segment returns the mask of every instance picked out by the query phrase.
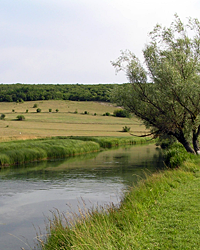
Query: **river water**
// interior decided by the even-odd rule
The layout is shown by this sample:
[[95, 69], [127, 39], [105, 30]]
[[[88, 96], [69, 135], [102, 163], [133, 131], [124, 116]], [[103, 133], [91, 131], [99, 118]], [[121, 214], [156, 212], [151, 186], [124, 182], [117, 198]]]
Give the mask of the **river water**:
[[27, 165], [2, 169], [0, 171], [0, 250], [15, 250], [23, 248], [28, 249], [34, 248], [36, 233], [40, 229], [44, 234], [45, 230], [45, 218], [51, 218], [53, 212], [56, 208], [61, 212], [67, 213], [67, 211], [77, 212], [79, 207], [85, 206], [88, 208], [111, 203], [118, 204], [125, 191], [147, 173], [154, 172], [163, 167], [162, 157], [160, 151], [153, 145], [144, 145], [142, 146], [135, 146], [104, 151], [99, 153], [55, 161], [38, 163], [32, 163]]

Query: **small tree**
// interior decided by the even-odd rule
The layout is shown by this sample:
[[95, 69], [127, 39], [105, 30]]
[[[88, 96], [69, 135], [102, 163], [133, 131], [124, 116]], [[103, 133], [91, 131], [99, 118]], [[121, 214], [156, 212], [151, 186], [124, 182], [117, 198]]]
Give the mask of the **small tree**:
[[52, 109], [49, 109], [49, 112], [52, 112]]
[[122, 131], [125, 132], [129, 132], [130, 131], [130, 127], [124, 126]]
[[27, 108], [26, 113], [28, 113], [28, 109]]
[[38, 112], [36, 113], [38, 113], [42, 112], [41, 111], [40, 107], [39, 109], [38, 107], [36, 111]]
[[59, 112], [58, 108], [57, 110], [56, 108], [56, 112]]
[[34, 103], [33, 108], [37, 108], [38, 106], [39, 105], [35, 104]]

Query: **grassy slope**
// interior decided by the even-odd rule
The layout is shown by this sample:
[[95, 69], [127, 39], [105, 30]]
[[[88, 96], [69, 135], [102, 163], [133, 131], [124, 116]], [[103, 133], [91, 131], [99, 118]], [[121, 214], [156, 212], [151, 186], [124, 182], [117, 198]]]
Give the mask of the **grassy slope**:
[[[45, 137], [50, 136], [130, 136], [129, 133], [121, 133], [123, 126], [131, 127], [131, 131], [135, 134], [140, 134], [146, 131], [144, 126], [135, 118], [127, 119], [129, 118], [119, 118], [110, 116], [108, 117], [102, 115], [108, 111], [111, 115], [117, 107], [115, 107], [109, 103], [95, 102], [80, 102], [66, 101], [53, 100], [49, 101], [44, 101], [17, 103], [0, 103], [1, 113], [6, 114], [5, 120], [0, 120], [0, 141], [4, 141], [16, 139], [28, 139]], [[25, 121], [16, 121], [17, 115], [25, 115]], [[32, 106], [36, 103], [40, 109], [41, 108], [41, 113], [37, 113], [35, 108]], [[89, 115], [84, 115], [85, 110], [89, 112]], [[78, 114], [74, 114], [75, 110], [77, 110]], [[54, 111], [58, 109], [58, 114]], [[52, 108], [52, 112], [48, 111]], [[29, 113], [25, 113], [27, 109]], [[97, 115], [93, 116], [95, 112]], [[16, 112], [12, 112], [13, 109]]]
[[200, 183], [200, 160], [195, 158], [186, 161], [182, 168], [171, 170], [166, 170], [161, 173], [158, 173], [142, 181], [127, 194], [120, 208], [109, 208], [108, 214], [104, 208], [101, 213], [93, 211], [89, 211], [84, 221], [79, 220], [75, 226], [71, 228], [62, 226], [60, 219], [65, 221], [65, 218], [59, 218], [56, 214], [50, 225], [50, 230], [51, 236], [47, 240], [47, 244], [43, 246], [43, 249], [75, 249], [79, 250], [89, 249], [93, 250], [114, 249], [122, 249], [126, 250], [131, 249], [164, 249], [162, 250], [171, 249], [200, 249], [199, 235], [200, 233], [200, 193], [199, 189]]

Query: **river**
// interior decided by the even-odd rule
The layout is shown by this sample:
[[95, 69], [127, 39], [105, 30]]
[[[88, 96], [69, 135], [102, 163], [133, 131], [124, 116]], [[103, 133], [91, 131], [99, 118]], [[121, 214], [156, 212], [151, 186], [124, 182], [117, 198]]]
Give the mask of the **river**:
[[83, 207], [83, 200], [86, 207], [89, 208], [99, 205], [105, 205], [110, 203], [119, 204], [125, 190], [126, 190], [147, 173], [154, 172], [163, 167], [162, 157], [160, 151], [153, 145], [137, 146], [127, 147], [104, 151], [96, 154], [92, 154], [61, 160], [44, 162], [6, 168], [0, 170], [0, 250], [17, 250], [23, 248], [29, 250], [34, 247], [36, 234], [39, 230], [45, 233], [45, 222], [46, 218], [51, 218], [53, 212], [56, 208], [61, 212], [73, 211], [77, 212], [79, 207]]

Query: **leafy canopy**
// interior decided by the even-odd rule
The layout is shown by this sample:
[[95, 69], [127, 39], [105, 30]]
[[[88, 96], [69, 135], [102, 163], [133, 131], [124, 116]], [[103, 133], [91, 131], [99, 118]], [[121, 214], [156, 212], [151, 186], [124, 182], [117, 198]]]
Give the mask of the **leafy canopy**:
[[150, 43], [146, 45], [143, 51], [144, 59], [144, 65], [142, 65], [139, 59], [130, 51], [121, 52], [121, 56], [112, 64], [116, 69], [116, 71], [124, 70], [129, 81], [129, 84], [125, 84], [114, 89], [112, 93], [112, 100], [117, 103], [143, 120], [144, 124], [157, 136], [161, 136], [165, 135], [174, 137], [183, 144], [187, 151], [193, 153], [199, 150], [197, 138], [200, 132], [200, 39], [200, 22], [196, 19], [188, 18], [187, 24], [184, 24], [176, 14], [175, 19], [168, 28], [157, 25], [150, 34]]

